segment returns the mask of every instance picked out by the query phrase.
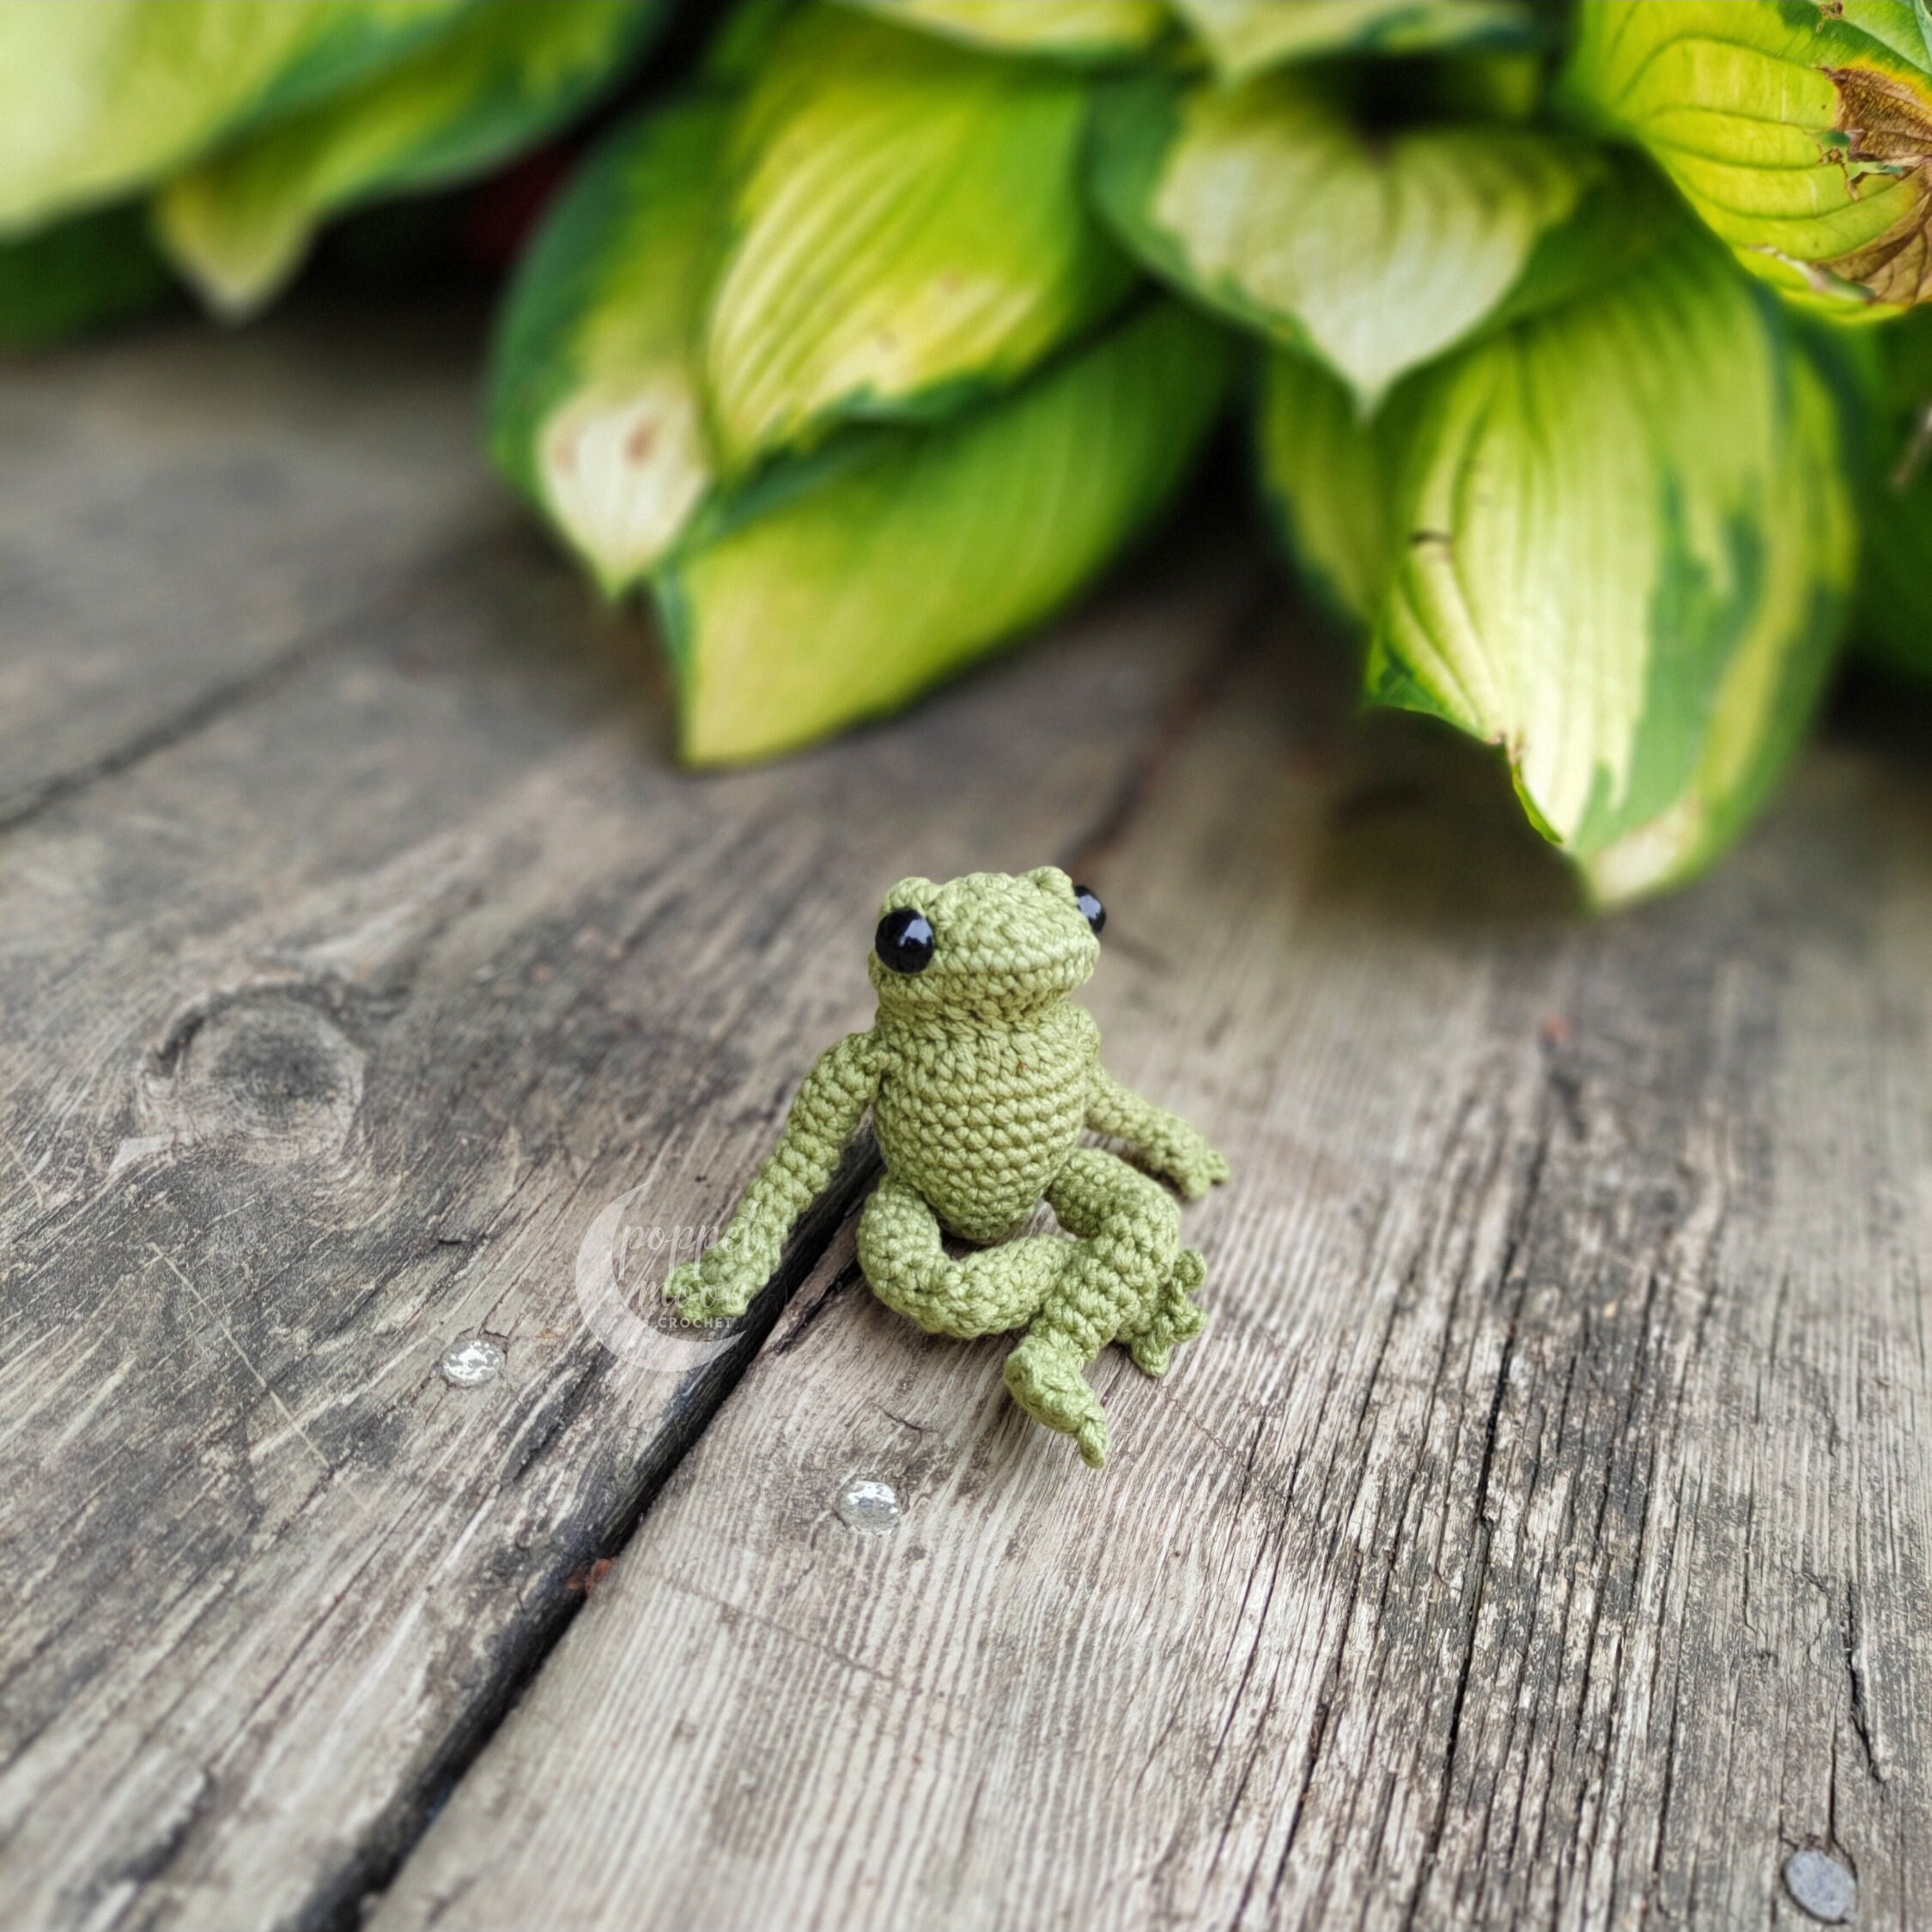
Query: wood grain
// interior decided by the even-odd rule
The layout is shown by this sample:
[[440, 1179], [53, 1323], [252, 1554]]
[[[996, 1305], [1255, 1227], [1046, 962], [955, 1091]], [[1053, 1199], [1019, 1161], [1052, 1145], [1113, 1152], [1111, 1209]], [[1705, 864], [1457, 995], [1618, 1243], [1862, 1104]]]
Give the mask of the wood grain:
[[[1116, 1453], [1099, 1476], [1015, 1413], [999, 1381], [1003, 1346], [927, 1340], [878, 1306], [837, 1249], [797, 1299], [535, 1682], [379, 1903], [376, 1932], [556, 1923], [584, 1928], [1728, 1927], [1806, 1924], [1778, 1880], [1793, 1848], [1821, 1845], [1857, 1873], [1862, 1925], [1932, 1923], [1932, 1628], [1925, 1616], [1932, 1523], [1925, 1254], [1932, 1249], [1932, 795], [1923, 756], [1865, 739], [1818, 750], [1765, 830], [1707, 883], [1668, 903], [1593, 927], [1564, 914], [1557, 884], [1488, 809], [1497, 775], [1407, 730], [1343, 734], [1327, 677], [1279, 640], [1176, 739], [1113, 836], [1079, 856], [1112, 912], [1095, 1006], [1115, 1071], [1205, 1124], [1232, 1157], [1236, 1179], [1187, 1222], [1208, 1254], [1213, 1323], [1160, 1385], [1114, 1359], [1102, 1371]], [[848, 1528], [832, 1504], [854, 1474], [891, 1483], [906, 1513], [890, 1534]]]
[[[12, 683], [42, 709], [9, 720], [8, 796], [24, 802], [0, 851], [0, 1923], [28, 1927], [255, 1927], [331, 1923], [379, 1880], [550, 1642], [777, 1312], [770, 1297], [741, 1330], [694, 1345], [641, 1321], [667, 1252], [735, 1199], [814, 1046], [865, 1015], [862, 940], [878, 890], [907, 870], [1030, 864], [1070, 852], [1129, 794], [1244, 596], [1249, 573], [1211, 545], [900, 723], [764, 772], [694, 782], [666, 768], [664, 719], [637, 625], [605, 617], [465, 455], [453, 482], [419, 492], [416, 463], [439, 471], [475, 378], [465, 356], [366, 348], [375, 322], [298, 316], [218, 355], [172, 340], [44, 366], [8, 405], [37, 424], [33, 459], [66, 513], [12, 532], [50, 592], [45, 623], [15, 578], [1, 602]], [[447, 1346], [480, 1334], [507, 1352], [499, 1382], [459, 1389], [438, 1373]], [[78, 682], [43, 683], [64, 639], [98, 653]], [[89, 586], [102, 550], [145, 585]], [[830, 1231], [806, 1230], [783, 1293]]]
[[328, 640], [336, 626], [361, 616], [411, 568], [476, 528], [496, 495], [477, 456], [473, 309], [428, 309], [371, 332], [339, 313], [296, 314], [271, 330], [235, 335], [188, 323], [60, 355], [0, 364], [0, 827], [20, 821], [46, 800], [184, 734]]

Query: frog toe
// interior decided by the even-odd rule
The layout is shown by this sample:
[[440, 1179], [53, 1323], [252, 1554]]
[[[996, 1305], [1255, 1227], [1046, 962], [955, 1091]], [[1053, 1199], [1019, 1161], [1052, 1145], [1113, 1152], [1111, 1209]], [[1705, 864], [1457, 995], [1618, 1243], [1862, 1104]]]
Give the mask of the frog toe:
[[1130, 1358], [1142, 1372], [1157, 1378], [1164, 1375], [1171, 1366], [1172, 1349], [1199, 1336], [1206, 1324], [1208, 1314], [1188, 1297], [1206, 1281], [1206, 1260], [1198, 1250], [1183, 1249], [1177, 1255], [1153, 1316], [1139, 1333], [1126, 1338]]
[[1024, 1411], [1046, 1427], [1074, 1437], [1084, 1461], [1096, 1468], [1104, 1466], [1108, 1441], [1106, 1417], [1098, 1398], [1085, 1377], [1081, 1356], [1051, 1336], [1030, 1333], [1009, 1355], [1003, 1371], [1005, 1386]]

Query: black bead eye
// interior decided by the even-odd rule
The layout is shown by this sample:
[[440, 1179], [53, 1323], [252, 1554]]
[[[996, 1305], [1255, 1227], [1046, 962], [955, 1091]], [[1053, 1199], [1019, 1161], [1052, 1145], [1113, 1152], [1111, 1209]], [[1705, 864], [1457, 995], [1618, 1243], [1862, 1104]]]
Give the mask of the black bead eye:
[[875, 950], [882, 963], [894, 972], [909, 975], [920, 973], [930, 963], [935, 945], [933, 928], [922, 914], [908, 907], [890, 910], [879, 921], [875, 938]]
[[1077, 907], [1087, 921], [1097, 937], [1101, 933], [1106, 922], [1105, 908], [1098, 897], [1089, 887], [1077, 884], [1073, 888]]

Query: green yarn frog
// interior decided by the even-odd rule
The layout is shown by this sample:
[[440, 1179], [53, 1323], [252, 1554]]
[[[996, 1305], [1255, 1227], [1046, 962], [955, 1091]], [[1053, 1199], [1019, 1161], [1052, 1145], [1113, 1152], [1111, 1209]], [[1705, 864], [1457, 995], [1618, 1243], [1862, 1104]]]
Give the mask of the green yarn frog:
[[[1199, 1334], [1206, 1316], [1190, 1297], [1206, 1277], [1201, 1255], [1179, 1246], [1179, 1207], [1158, 1183], [1113, 1152], [1080, 1144], [1084, 1129], [1120, 1139], [1191, 1200], [1228, 1176], [1228, 1165], [1196, 1128], [1118, 1084], [1100, 1066], [1098, 1026], [1068, 995], [1092, 975], [1105, 916], [1098, 899], [1050, 866], [1022, 875], [970, 874], [941, 884], [908, 878], [888, 893], [868, 969], [878, 1000], [876, 1024], [825, 1051], [805, 1078], [781, 1139], [720, 1238], [699, 1260], [675, 1269], [665, 1291], [687, 1321], [738, 1315], [774, 1273], [790, 1227], [830, 1178], [869, 1107], [886, 1172], [863, 1212], [857, 1243], [860, 1267], [878, 1297], [928, 1331], [964, 1338], [1025, 1329], [1004, 1366], [1006, 1388], [1035, 1420], [1074, 1437], [1087, 1464], [1102, 1467], [1109, 1442], [1106, 1417], [1084, 1370], [1108, 1344], [1121, 1340], [1143, 1372], [1164, 1374], [1174, 1347]], [[1069, 1235], [1017, 1234], [1043, 1198]], [[981, 1246], [956, 1258], [942, 1244], [947, 1234]]]

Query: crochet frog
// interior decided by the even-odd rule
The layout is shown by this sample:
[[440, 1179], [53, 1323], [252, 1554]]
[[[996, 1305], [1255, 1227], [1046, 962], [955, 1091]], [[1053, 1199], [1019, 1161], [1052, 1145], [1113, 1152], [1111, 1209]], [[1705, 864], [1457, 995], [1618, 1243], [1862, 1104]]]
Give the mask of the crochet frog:
[[[1081, 1143], [1085, 1129], [1118, 1139], [1191, 1200], [1228, 1176], [1228, 1164], [1196, 1128], [1117, 1084], [1100, 1065], [1098, 1026], [1069, 996], [1095, 969], [1105, 915], [1098, 898], [1054, 866], [1016, 876], [976, 872], [942, 884], [908, 878], [886, 895], [868, 970], [878, 999], [875, 1025], [826, 1050], [805, 1078], [780, 1140], [715, 1244], [671, 1273], [665, 1291], [687, 1321], [737, 1316], [773, 1274], [790, 1227], [830, 1178], [869, 1108], [885, 1173], [864, 1210], [856, 1245], [861, 1271], [878, 1297], [928, 1331], [963, 1338], [1025, 1330], [1004, 1365], [1006, 1388], [1035, 1420], [1073, 1437], [1086, 1463], [1101, 1467], [1109, 1445], [1106, 1415], [1084, 1371], [1109, 1343], [1120, 1340], [1145, 1374], [1164, 1374], [1174, 1346], [1198, 1334], [1206, 1316], [1190, 1297], [1206, 1277], [1202, 1255], [1179, 1245], [1179, 1207], [1158, 1182], [1114, 1152]], [[1066, 1234], [1019, 1233], [1043, 1198]], [[976, 1245], [950, 1255], [944, 1236]]]

